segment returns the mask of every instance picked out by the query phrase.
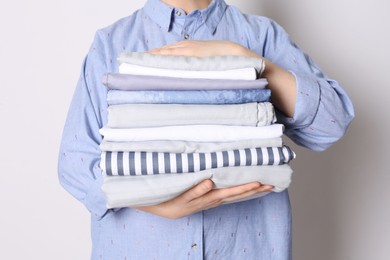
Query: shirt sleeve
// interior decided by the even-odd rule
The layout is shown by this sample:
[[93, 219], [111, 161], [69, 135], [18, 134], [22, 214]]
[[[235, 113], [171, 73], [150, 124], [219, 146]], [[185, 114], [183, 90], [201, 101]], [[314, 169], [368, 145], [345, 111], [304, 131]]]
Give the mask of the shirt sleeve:
[[84, 61], [80, 77], [75, 90], [70, 106], [65, 124], [59, 153], [58, 168], [58, 174], [61, 185], [73, 196], [84, 204], [93, 215], [99, 219], [103, 217], [107, 212], [106, 201], [101, 189], [102, 181], [102, 175], [99, 165], [101, 153], [99, 147], [102, 138], [98, 131], [102, 127], [104, 112], [104, 96], [106, 91], [104, 87], [100, 82], [101, 76], [106, 70], [106, 64], [104, 56], [104, 44], [97, 32], [94, 41], [89, 52]]
[[278, 121], [286, 126], [285, 134], [297, 144], [316, 151], [322, 151], [326, 149], [341, 138], [345, 133], [350, 123], [354, 117], [354, 111], [352, 103], [347, 94], [337, 82], [327, 77], [319, 68], [291, 39], [284, 29], [275, 22], [269, 19], [269, 25], [265, 35], [265, 43], [263, 51], [263, 55], [272, 62], [291, 72], [295, 76], [297, 89], [294, 117], [290, 118], [277, 110]]

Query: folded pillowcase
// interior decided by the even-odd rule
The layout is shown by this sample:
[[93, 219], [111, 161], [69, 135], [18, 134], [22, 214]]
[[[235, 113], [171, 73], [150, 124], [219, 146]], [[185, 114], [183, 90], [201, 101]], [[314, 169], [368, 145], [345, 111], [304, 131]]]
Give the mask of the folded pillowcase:
[[256, 69], [258, 75], [259, 77], [264, 70], [265, 64], [263, 60], [259, 58], [242, 56], [234, 56], [230, 55], [220, 56], [198, 57], [188, 56], [160, 55], [143, 52], [124, 52], [119, 55], [118, 60], [120, 64], [131, 64], [149, 67], [178, 70], [218, 71], [252, 67]]
[[230, 142], [240, 140], [265, 139], [281, 137], [283, 134], [284, 125], [280, 124], [275, 124], [262, 127], [239, 126], [209, 125], [172, 126], [155, 127], [145, 128], [135, 128], [117, 129], [105, 127], [101, 128], [99, 131], [106, 141], [122, 142], [139, 141], [168, 140], [175, 140], [199, 142]]
[[158, 152], [181, 153], [191, 153], [214, 152], [227, 150], [251, 148], [262, 147], [281, 147], [283, 143], [281, 136], [276, 138], [266, 139], [240, 140], [229, 142], [199, 142], [167, 140], [167, 141], [158, 140], [154, 141], [116, 142], [114, 142], [103, 140], [99, 147], [100, 147], [101, 151], [122, 152], [136, 151], [141, 152]]
[[[155, 175], [133, 176], [109, 176], [103, 178], [102, 190], [106, 198], [108, 208], [130, 207], [139, 206], [155, 205], [174, 198], [206, 179], [211, 179], [215, 185], [214, 188], [225, 188], [256, 181], [263, 184], [274, 185], [273, 192], [281, 192], [289, 186], [291, 181], [292, 170], [288, 164], [278, 166], [253, 166], [231, 167], [219, 168], [207, 170], [191, 174], [171, 174]], [[249, 199], [265, 195], [268, 193], [260, 193], [248, 198]]]
[[266, 102], [270, 101], [271, 94], [271, 90], [267, 89], [242, 89], [238, 90], [203, 90], [195, 91], [197, 90], [181, 91], [131, 91], [109, 90], [107, 94], [107, 99], [108, 105], [125, 104], [236, 104], [256, 102]]
[[239, 89], [263, 89], [268, 85], [268, 81], [264, 78], [256, 80], [237, 80], [215, 79], [204, 79], [182, 78], [177, 78], [157, 76], [149, 76], [125, 74], [113, 73], [107, 73], [103, 75], [102, 80], [103, 84], [110, 89], [131, 91], [150, 90], [216, 90]]
[[127, 128], [150, 127], [163, 126], [186, 125], [226, 125], [249, 126], [266, 126], [276, 122], [276, 119], [272, 103], [267, 102], [261, 103], [252, 103], [221, 105], [203, 105], [181, 104], [133, 104], [111, 105], [108, 108], [108, 121], [106, 126], [112, 128]]

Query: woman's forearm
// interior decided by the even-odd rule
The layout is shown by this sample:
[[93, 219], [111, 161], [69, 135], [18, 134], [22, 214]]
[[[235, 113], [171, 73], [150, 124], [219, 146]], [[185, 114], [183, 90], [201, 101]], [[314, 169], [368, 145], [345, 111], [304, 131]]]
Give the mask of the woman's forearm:
[[271, 98], [274, 105], [282, 112], [288, 117], [293, 117], [294, 113], [295, 106], [296, 100], [296, 80], [294, 76], [288, 71], [282, 68], [266, 59], [262, 57], [256, 53], [246, 48], [243, 48], [242, 55], [255, 57], [258, 58], [262, 58], [265, 62], [265, 69], [263, 73], [262, 72], [262, 77], [266, 78], [268, 82], [268, 87], [272, 92]]

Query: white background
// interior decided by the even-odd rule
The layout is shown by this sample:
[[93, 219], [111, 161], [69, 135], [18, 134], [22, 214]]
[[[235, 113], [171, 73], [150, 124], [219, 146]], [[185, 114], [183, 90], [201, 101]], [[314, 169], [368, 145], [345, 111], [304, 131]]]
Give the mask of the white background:
[[[293, 208], [293, 252], [295, 260], [390, 260], [390, 194], [389, 139], [388, 134], [390, 123], [389, 109], [390, 67], [390, 2], [386, 0], [335, 0], [321, 1], [303, 0], [289, 1], [275, 0], [239, 1], [227, 0], [229, 4], [236, 5], [243, 11], [272, 17], [287, 30], [298, 45], [302, 47], [320, 66], [323, 70], [341, 83], [353, 100], [357, 116], [345, 138], [325, 152], [317, 153], [292, 145], [299, 157], [293, 162], [294, 178], [290, 191]], [[89, 214], [81, 204], [64, 191], [58, 183], [56, 169], [57, 155], [62, 129], [71, 97], [79, 75], [82, 61], [91, 43], [96, 30], [132, 13], [136, 9], [142, 7], [145, 1], [62, 0], [58, 1], [41, 0], [31, 1], [24, 0], [6, 1], [2, 0], [0, 10], [0, 138], [0, 173], [0, 259], [38, 259], [77, 260], [89, 259], [90, 247]]]

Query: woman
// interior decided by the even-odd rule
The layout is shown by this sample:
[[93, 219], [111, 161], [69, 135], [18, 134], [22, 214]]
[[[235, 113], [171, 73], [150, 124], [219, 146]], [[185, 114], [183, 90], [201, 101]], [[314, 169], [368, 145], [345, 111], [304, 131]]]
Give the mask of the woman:
[[343, 136], [354, 115], [352, 104], [347, 95], [337, 82], [326, 77], [307, 55], [293, 43], [286, 32], [275, 22], [265, 17], [243, 14], [236, 8], [228, 5], [222, 0], [164, 0], [148, 0], [143, 8], [96, 33], [94, 41], [83, 65], [83, 69], [71, 105], [64, 130], [59, 161], [59, 175], [61, 183], [71, 194], [84, 203], [91, 214], [93, 247], [91, 259], [291, 259], [291, 211], [287, 192], [275, 193], [256, 199], [219, 206], [224, 202], [248, 197], [256, 193], [269, 191], [272, 187], [258, 183], [250, 183], [226, 189], [212, 190], [212, 181], [206, 180], [174, 199], [155, 206], [107, 210], [101, 188], [101, 171], [99, 167], [101, 137], [98, 131], [107, 121], [106, 89], [101, 82], [102, 73], [117, 72], [118, 66], [115, 59], [123, 51], [149, 52], [164, 55], [184, 55], [199, 56], [222, 55], [242, 55], [265, 58], [266, 67], [263, 76], [267, 78], [272, 94], [272, 101], [277, 110], [278, 121], [286, 125], [285, 134], [298, 144], [317, 151], [324, 150]]

